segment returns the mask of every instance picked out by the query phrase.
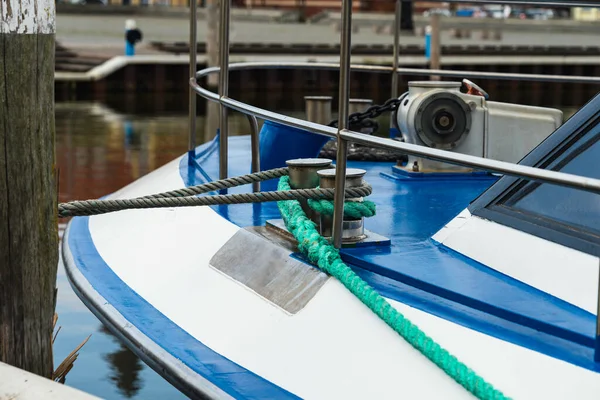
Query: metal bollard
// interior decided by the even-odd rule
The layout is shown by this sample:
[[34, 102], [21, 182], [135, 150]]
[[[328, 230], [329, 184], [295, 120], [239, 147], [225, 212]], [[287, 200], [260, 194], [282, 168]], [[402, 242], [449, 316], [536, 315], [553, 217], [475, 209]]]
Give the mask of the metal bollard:
[[[329, 168], [332, 164], [332, 160], [324, 158], [305, 158], [303, 159], [295, 159], [286, 161], [289, 171], [290, 185], [292, 189], [307, 189], [316, 188], [319, 184], [319, 180], [318, 171]], [[303, 199], [299, 201], [301, 206], [308, 217], [319, 226], [320, 223], [320, 219], [318, 214], [308, 206], [307, 199]]]
[[332, 114], [331, 110], [332, 96], [305, 96], [305, 100], [306, 118], [308, 121], [313, 122], [324, 125], [328, 125], [332, 120]]
[[373, 100], [371, 99], [352, 98], [350, 99], [349, 100], [349, 114], [352, 114], [358, 112], [363, 112], [369, 107], [373, 105]]
[[[351, 98], [349, 101], [349, 115], [359, 112], [364, 112], [368, 108], [373, 105], [373, 100], [369, 99]], [[373, 128], [361, 128], [359, 132], [367, 134], [372, 134]], [[351, 126], [350, 129], [354, 129]]]
[[[364, 216], [359, 219], [344, 218], [342, 225], [342, 243], [354, 243], [364, 239], [367, 237], [364, 232]], [[346, 188], [362, 186], [365, 183], [363, 178], [366, 173], [363, 169], [350, 168], [346, 170]], [[335, 168], [331, 168], [318, 171], [319, 181], [320, 188], [334, 188], [336, 172]], [[329, 215], [321, 215], [320, 218], [321, 235], [329, 239], [332, 235], [333, 216]], [[351, 201], [362, 202], [364, 198], [347, 198], [346, 201]]]

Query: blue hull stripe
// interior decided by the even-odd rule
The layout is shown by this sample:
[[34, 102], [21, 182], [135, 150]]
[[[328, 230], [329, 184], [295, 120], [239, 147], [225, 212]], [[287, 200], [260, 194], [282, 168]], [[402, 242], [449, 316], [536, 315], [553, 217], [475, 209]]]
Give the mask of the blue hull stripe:
[[75, 217], [71, 222], [68, 245], [78, 268], [94, 289], [121, 313], [128, 321], [159, 346], [193, 370], [235, 398], [258, 399], [272, 398], [285, 399], [297, 399], [298, 397], [244, 368], [209, 348], [186, 332], [141, 297], [118, 277], [100, 256], [92, 240], [89, 228], [89, 217]]
[[594, 349], [580, 344], [553, 336], [507, 320], [440, 297], [430, 293], [360, 268], [353, 268], [358, 274], [363, 279], [384, 296], [458, 324], [502, 340], [524, 347], [596, 372], [600, 372], [600, 364], [593, 361]]

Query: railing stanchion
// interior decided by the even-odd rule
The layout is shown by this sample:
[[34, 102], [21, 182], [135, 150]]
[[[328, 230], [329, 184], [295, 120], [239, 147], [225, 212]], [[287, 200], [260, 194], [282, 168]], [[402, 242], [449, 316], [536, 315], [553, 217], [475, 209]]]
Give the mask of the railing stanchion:
[[[189, 50], [190, 61], [189, 66], [190, 78], [195, 78], [197, 71], [197, 4], [195, 0], [190, 2], [190, 52]], [[196, 93], [190, 85], [189, 92], [189, 127], [188, 150], [191, 156], [195, 156], [196, 138], [196, 102], [197, 100]]]
[[[437, 10], [433, 10], [430, 21], [431, 31], [430, 51], [429, 64], [429, 69], [436, 70], [440, 69], [441, 57], [440, 24], [440, 20], [441, 16]], [[429, 80], [436, 81], [441, 80], [439, 75], [431, 75]]]
[[[260, 171], [260, 156], [259, 135], [258, 122], [256, 117], [250, 114], [246, 114], [251, 128], [251, 167], [251, 172], [255, 173]], [[260, 192], [260, 182], [253, 182], [252, 186], [254, 192]]]
[[[229, 73], [229, 22], [230, 6], [231, 0], [221, 0], [221, 8], [220, 31], [219, 39], [220, 49], [219, 95], [221, 100], [228, 95]], [[228, 174], [228, 109], [221, 101], [220, 106], [220, 116], [219, 120], [220, 124], [219, 151], [219, 175], [220, 179], [227, 178]]]
[[346, 174], [346, 167], [348, 143], [341, 135], [342, 131], [348, 129], [349, 104], [350, 88], [350, 63], [351, 49], [352, 15], [352, 0], [343, 0], [342, 7], [341, 41], [340, 58], [340, 75], [338, 109], [339, 108], [337, 142], [336, 171], [336, 177], [334, 197], [333, 232], [333, 244], [338, 250], [341, 246], [342, 240], [344, 197]]
[[598, 295], [597, 302], [597, 316], [595, 340], [595, 344], [594, 361], [596, 362], [600, 362], [600, 264], [599, 266], [599, 270], [597, 294]]
[[[394, 31], [393, 63], [392, 82], [391, 98], [398, 98], [398, 94], [399, 76], [398, 72], [399, 62], [399, 40], [401, 28], [401, 0], [396, 0], [395, 10]], [[390, 127], [394, 126], [390, 119]]]

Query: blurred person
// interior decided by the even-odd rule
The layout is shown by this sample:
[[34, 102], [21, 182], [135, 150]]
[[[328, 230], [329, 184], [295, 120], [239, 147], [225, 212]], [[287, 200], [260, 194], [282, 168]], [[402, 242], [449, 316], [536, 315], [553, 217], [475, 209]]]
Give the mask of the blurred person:
[[126, 22], [126, 26], [125, 37], [126, 43], [125, 52], [126, 56], [133, 56], [135, 53], [135, 46], [138, 42], [142, 41], [143, 36], [140, 30], [136, 26], [136, 22], [132, 19], [128, 19]]

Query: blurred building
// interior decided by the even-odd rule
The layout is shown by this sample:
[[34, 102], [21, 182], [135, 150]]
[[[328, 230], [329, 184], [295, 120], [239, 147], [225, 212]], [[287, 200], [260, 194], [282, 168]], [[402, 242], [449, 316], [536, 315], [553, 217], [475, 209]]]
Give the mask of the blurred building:
[[[281, 9], [296, 9], [303, 7], [308, 11], [319, 12], [327, 10], [335, 11], [339, 11], [341, 7], [341, 0], [231, 0], [234, 7], [260, 8]], [[394, 11], [395, 0], [353, 0], [353, 7], [355, 11], [361, 10], [366, 11]], [[107, 0], [107, 3], [113, 5], [161, 5], [187, 7], [190, 0]], [[199, 6], [203, 6], [206, 0], [197, 0]], [[434, 5], [440, 3], [430, 3]], [[427, 4], [430, 2], [421, 2]]]
[[[240, 3], [244, 6], [250, 8], [298, 9], [300, 7], [306, 8], [309, 15], [323, 11], [340, 11], [342, 2], [339, 0], [232, 0], [236, 3]], [[353, 11], [389, 12], [393, 12], [395, 7], [396, 0], [353, 0]], [[448, 8], [448, 3], [420, 1], [415, 1], [414, 6], [414, 12], [423, 11], [432, 8]]]
[[[189, 7], [189, 0], [107, 0], [108, 5], [130, 5], [134, 6], [153, 5], [173, 6], [180, 7]], [[203, 1], [198, 0], [198, 4], [201, 5]]]
[[600, 20], [600, 9], [596, 8], [588, 7], [576, 7], [572, 9], [572, 17], [574, 20], [585, 21], [596, 21]]
[[[308, 15], [314, 14], [324, 11], [340, 11], [342, 2], [339, 0], [232, 0], [233, 7], [258, 8], [281, 9], [288, 9], [290, 10], [303, 8]], [[389, 12], [393, 12], [395, 7], [395, 0], [353, 0], [353, 11]], [[159, 5], [181, 7], [188, 7], [190, 0], [106, 0], [107, 3], [113, 5], [130, 5], [135, 6], [142, 5]], [[419, 13], [432, 8], [448, 8], [450, 4], [445, 2], [417, 1], [413, 3], [415, 13]], [[205, 0], [197, 0], [198, 6], [204, 6]]]

